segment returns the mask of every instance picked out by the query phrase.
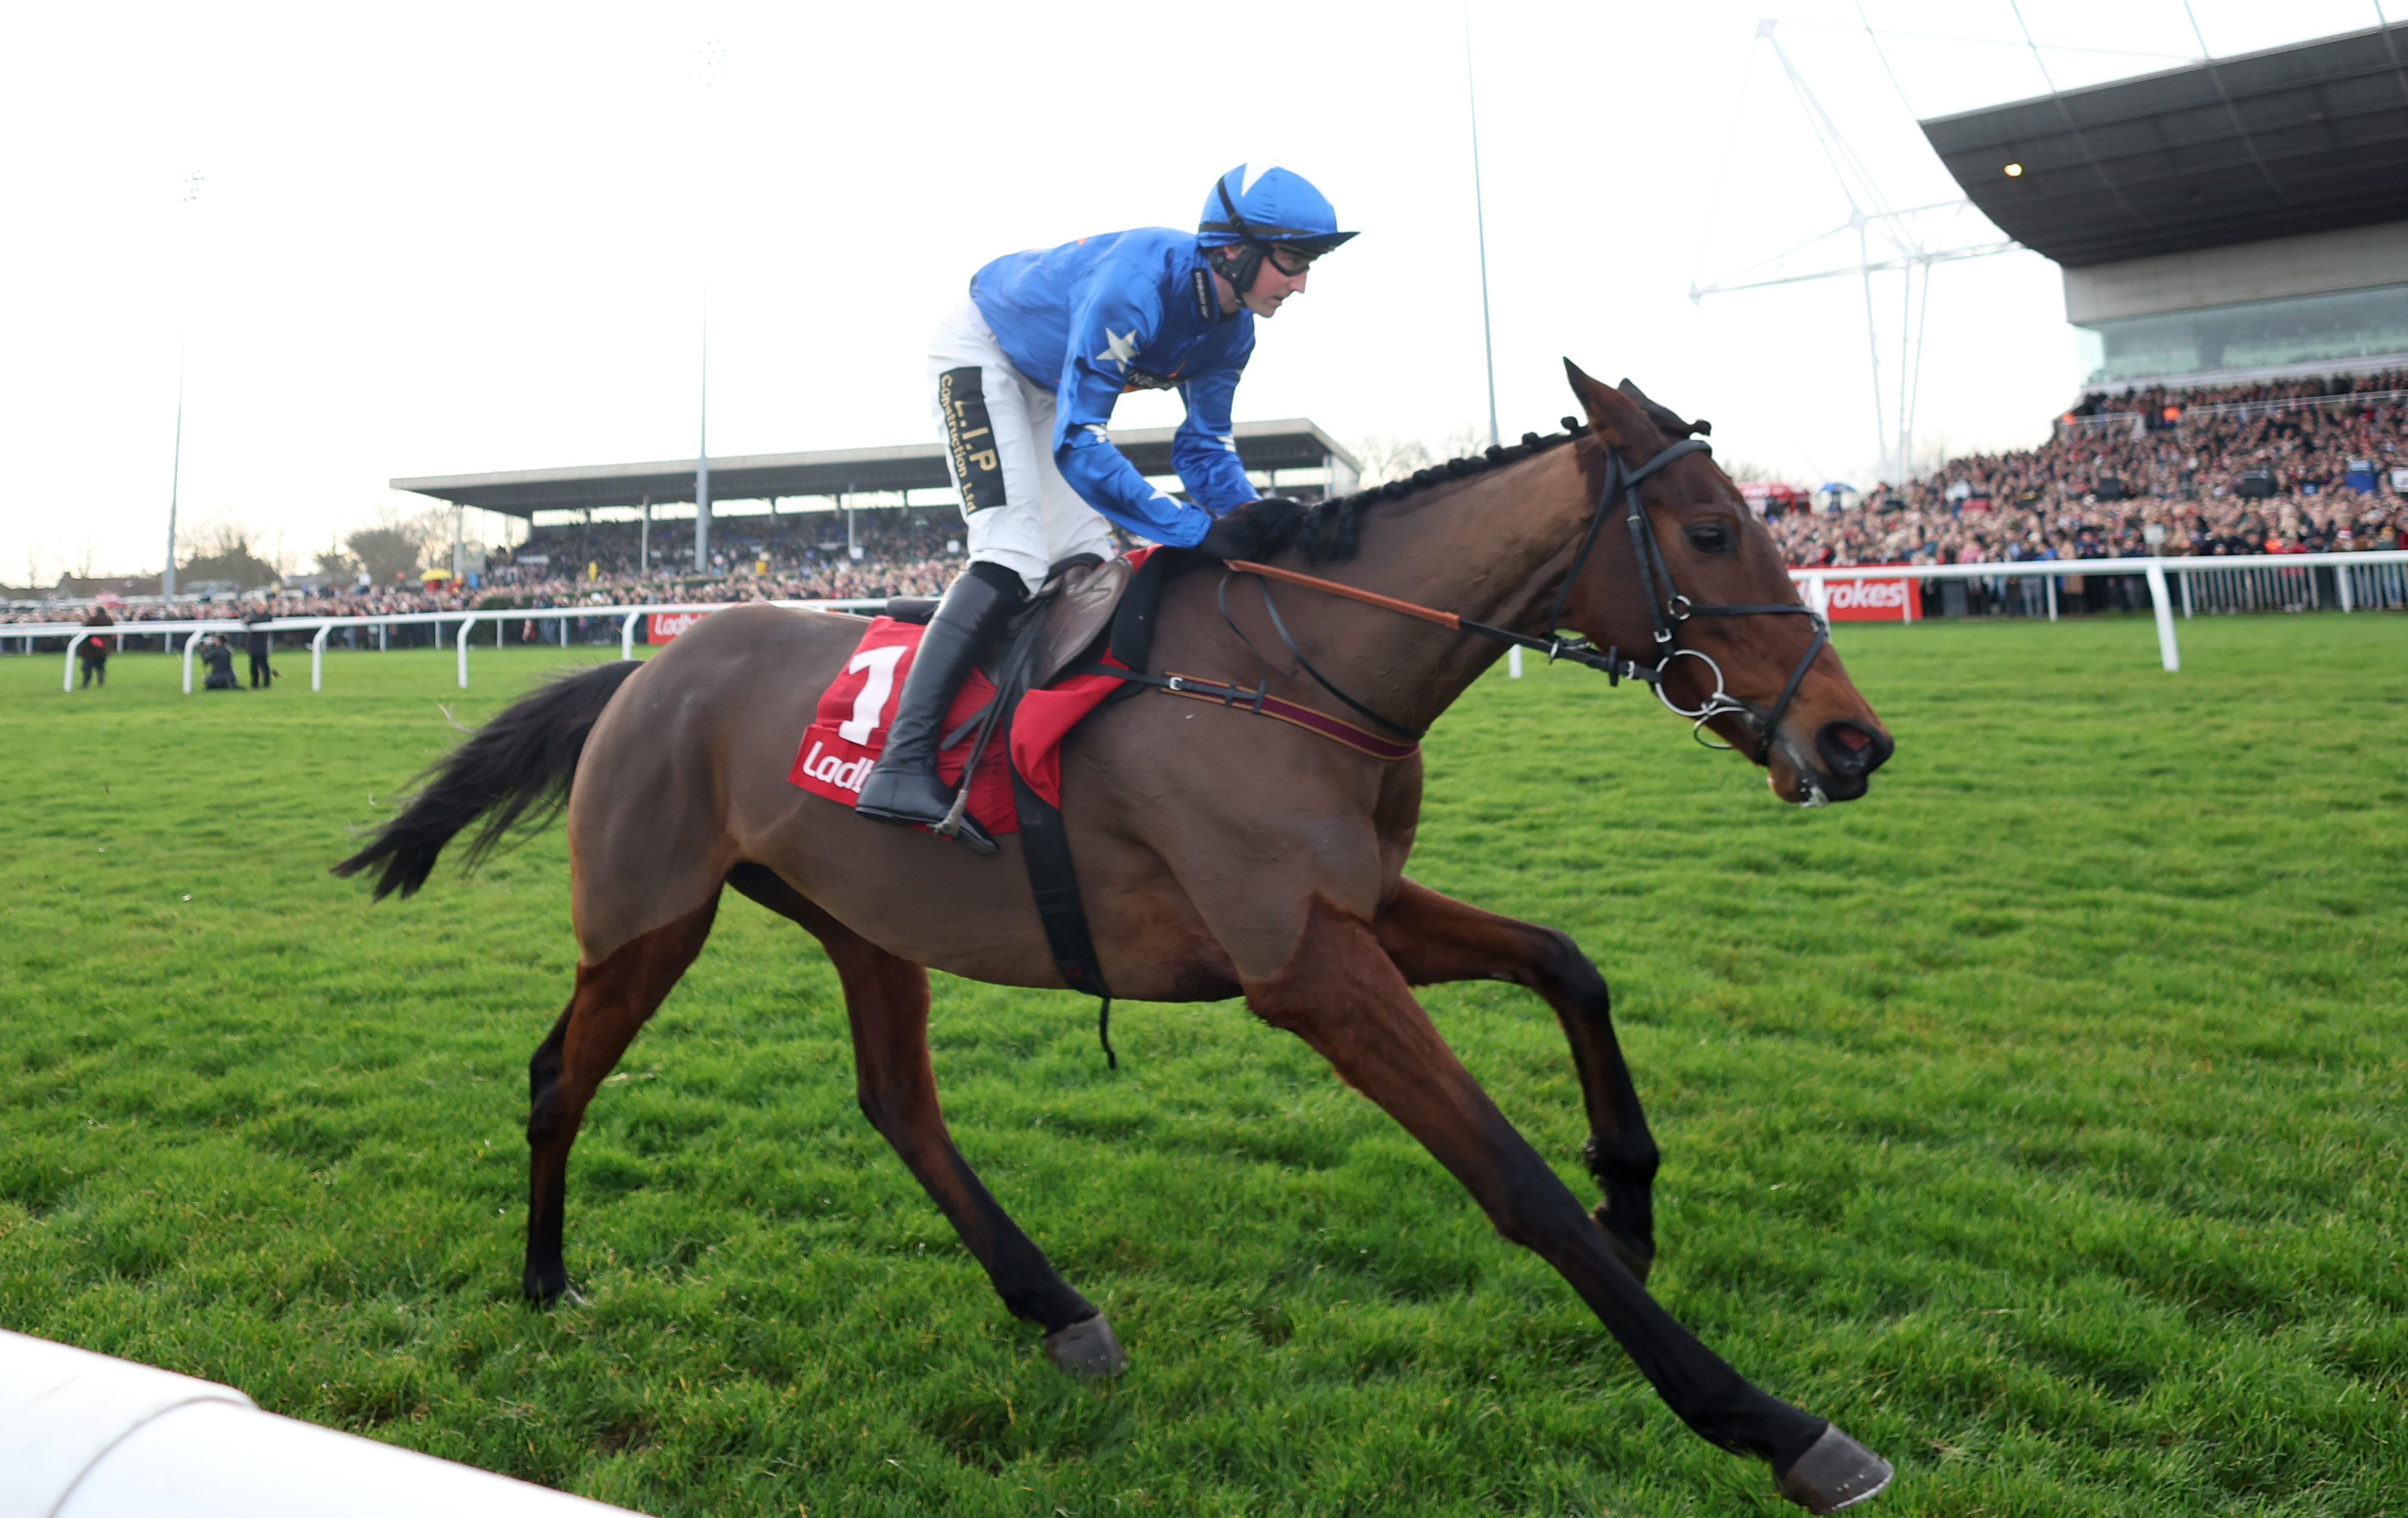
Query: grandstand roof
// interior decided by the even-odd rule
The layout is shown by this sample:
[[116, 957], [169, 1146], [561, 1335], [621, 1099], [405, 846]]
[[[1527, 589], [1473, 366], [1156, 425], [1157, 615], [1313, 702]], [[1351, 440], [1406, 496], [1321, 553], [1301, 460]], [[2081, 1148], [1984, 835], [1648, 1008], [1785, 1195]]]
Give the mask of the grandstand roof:
[[[537, 511], [693, 502], [697, 460], [690, 459], [391, 480], [391, 487], [528, 519]], [[933, 443], [766, 455], [715, 456], [710, 460], [710, 494], [715, 501], [817, 496], [951, 487], [943, 446]], [[1249, 470], [1322, 467], [1334, 460], [1359, 474], [1359, 462], [1308, 419], [1239, 422], [1234, 429], [1239, 456]], [[1170, 474], [1173, 428], [1116, 430], [1111, 441], [1143, 475]]]
[[1975, 205], [2015, 239], [2065, 265], [2076, 267], [2408, 219], [2408, 22], [2355, 33], [1924, 122], [1924, 134]]

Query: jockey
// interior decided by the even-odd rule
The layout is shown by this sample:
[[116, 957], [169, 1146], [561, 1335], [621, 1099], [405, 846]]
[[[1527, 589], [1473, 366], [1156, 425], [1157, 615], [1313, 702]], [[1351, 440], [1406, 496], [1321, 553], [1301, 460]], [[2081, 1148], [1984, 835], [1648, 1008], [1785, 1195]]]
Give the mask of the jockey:
[[[1257, 496], [1237, 454], [1231, 420], [1233, 394], [1254, 346], [1254, 323], [1305, 290], [1310, 264], [1356, 234], [1340, 231], [1330, 203], [1300, 175], [1276, 166], [1241, 165], [1220, 178], [1208, 195], [1197, 233], [1148, 227], [1005, 256], [979, 270], [932, 337], [927, 371], [934, 408], [965, 516], [968, 567], [946, 593], [915, 653], [879, 762], [863, 782], [855, 807], [862, 815], [903, 824], [938, 824], [950, 811], [954, 795], [934, 771], [941, 720], [986, 643], [1043, 583], [1052, 566], [1076, 554], [1113, 555], [1108, 523], [1161, 544], [1213, 551], [1216, 519]], [[1112, 445], [1106, 431], [1118, 395], [1133, 390], [1177, 388], [1187, 411], [1173, 441], [1172, 463], [1191, 499], [1184, 504], [1149, 483]], [[996, 846], [965, 817], [962, 835], [983, 853]]]

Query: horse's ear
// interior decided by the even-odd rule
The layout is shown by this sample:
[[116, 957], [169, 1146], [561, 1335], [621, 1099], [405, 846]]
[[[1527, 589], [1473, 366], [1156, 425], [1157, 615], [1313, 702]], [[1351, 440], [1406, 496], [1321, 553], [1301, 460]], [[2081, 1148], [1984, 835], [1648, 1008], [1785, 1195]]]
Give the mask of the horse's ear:
[[1684, 421], [1668, 408], [1653, 400], [1627, 377], [1618, 387], [1619, 392], [1640, 405], [1656, 423], [1670, 437], [1711, 436], [1712, 423], [1703, 419], [1693, 422]]
[[1592, 428], [1614, 444], [1651, 451], [1661, 445], [1650, 438], [1650, 420], [1641, 404], [1589, 376], [1567, 357], [1564, 361], [1570, 386], [1585, 410]]

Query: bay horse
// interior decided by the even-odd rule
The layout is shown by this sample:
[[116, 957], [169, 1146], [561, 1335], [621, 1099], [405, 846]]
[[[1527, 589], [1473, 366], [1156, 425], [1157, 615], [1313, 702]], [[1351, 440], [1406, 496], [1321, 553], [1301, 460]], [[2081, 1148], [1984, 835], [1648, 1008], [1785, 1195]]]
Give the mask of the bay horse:
[[[1254, 1015], [1300, 1038], [1410, 1132], [1469, 1191], [1501, 1235], [1544, 1257], [1597, 1313], [1673, 1412], [1707, 1440], [1768, 1461], [1784, 1495], [1819, 1513], [1873, 1495], [1889, 1480], [1887, 1463], [1827, 1422], [1760, 1391], [1680, 1325], [1646, 1291], [1657, 1153], [1612, 1029], [1606, 982], [1568, 935], [1455, 901], [1405, 877], [1423, 791], [1418, 750], [1388, 759], [1239, 709], [1142, 695], [1098, 709], [1066, 746], [1063, 809], [1106, 982], [1125, 996], [1166, 1002], [1243, 997]], [[702, 948], [727, 886], [812, 933], [835, 963], [846, 999], [861, 1108], [955, 1227], [1010, 1312], [1039, 1326], [1053, 1360], [1071, 1374], [1115, 1374], [1126, 1362], [1108, 1323], [1007, 1214], [953, 1145], [929, 1063], [927, 968], [1016, 988], [1062, 988], [1013, 834], [991, 860], [925, 833], [878, 823], [788, 782], [795, 745], [863, 634], [861, 619], [758, 606], [715, 613], [648, 662], [610, 664], [555, 682], [504, 711], [456, 750], [339, 874], [377, 871], [377, 895], [419, 889], [448, 840], [481, 819], [467, 862], [566, 805], [579, 963], [569, 1002], [531, 1059], [531, 1176], [523, 1292], [543, 1305], [570, 1289], [562, 1246], [567, 1158], [589, 1100]], [[1667, 704], [1756, 760], [1777, 797], [1809, 805], [1860, 796], [1892, 742], [1799, 598], [1772, 540], [1688, 424], [1627, 384], [1612, 389], [1566, 364], [1587, 423], [1336, 502], [1245, 508], [1265, 566], [1461, 616], [1465, 624], [1657, 680]], [[1330, 695], [1403, 733], [1426, 729], [1500, 653], [1501, 642], [1293, 584], [1231, 596], [1222, 563], [1192, 554], [1162, 585], [1154, 667], [1234, 682], [1265, 678], [1272, 695], [1346, 719]], [[1409, 987], [1473, 979], [1515, 981], [1557, 1013], [1592, 1131], [1584, 1154], [1603, 1200], [1587, 1210], [1499, 1111], [1443, 1041]], [[1654, 649], [1644, 667], [1617, 651]]]

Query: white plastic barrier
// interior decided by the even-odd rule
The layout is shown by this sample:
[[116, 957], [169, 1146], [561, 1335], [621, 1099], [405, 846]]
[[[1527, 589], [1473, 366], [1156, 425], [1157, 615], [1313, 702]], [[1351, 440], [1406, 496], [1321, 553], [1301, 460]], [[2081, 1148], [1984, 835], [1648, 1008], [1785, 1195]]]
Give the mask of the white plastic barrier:
[[2312, 587], [2317, 569], [2331, 570], [2343, 589], [2336, 600], [2344, 613], [2361, 606], [2401, 607], [2402, 566], [2408, 566], [2408, 551], [2388, 550], [2339, 553], [2183, 558], [2135, 558], [2027, 561], [1966, 565], [1812, 566], [1789, 571], [1807, 604], [1821, 610], [1828, 607], [1828, 582], [1833, 580], [1998, 580], [2047, 577], [2050, 620], [2056, 620], [2056, 581], [2065, 576], [2142, 576], [2151, 592], [2162, 668], [2178, 672], [2180, 664], [2169, 576], [2180, 577], [2185, 616], [2191, 614], [2191, 579], [2271, 571], [2289, 577], [2303, 577]]
[[190, 657], [193, 641], [205, 633], [242, 630], [242, 623], [222, 620], [188, 620], [171, 622], [122, 623], [107, 629], [92, 628], [79, 622], [44, 624], [9, 624], [3, 630], [8, 637], [24, 637], [30, 653], [32, 641], [42, 637], [64, 637], [68, 639], [63, 667], [63, 690], [71, 693], [74, 689], [78, 648], [91, 637], [168, 637], [180, 632], [194, 635], [187, 639], [184, 691], [191, 694]]
[[[310, 689], [322, 690], [323, 652], [330, 634], [343, 627], [376, 627], [381, 634], [394, 625], [436, 624], [438, 643], [441, 624], [458, 624], [455, 637], [459, 685], [467, 688], [466, 643], [471, 627], [484, 622], [499, 626], [512, 620], [564, 622], [570, 619], [622, 617], [621, 642], [623, 657], [632, 658], [635, 631], [640, 618], [652, 612], [710, 612], [746, 603], [720, 603], [705, 605], [604, 605], [537, 609], [379, 614], [355, 616], [281, 618], [258, 625], [264, 631], [289, 635], [314, 629]], [[192, 664], [199, 637], [216, 633], [243, 633], [252, 630], [249, 623], [221, 619], [164, 622], [125, 622], [105, 630], [72, 623], [7, 625], [0, 636], [24, 638], [29, 649], [36, 638], [64, 637], [68, 641], [63, 666], [63, 691], [74, 691], [77, 650], [88, 637], [167, 637], [188, 633], [183, 648], [183, 692], [193, 693]], [[886, 597], [837, 600], [781, 600], [765, 603], [781, 608], [845, 611], [884, 607]]]
[[[2042, 577], [2049, 621], [2056, 621], [2057, 581], [2068, 576], [2141, 576], [2148, 582], [2157, 620], [2161, 664], [2170, 671], [2180, 668], [2172, 606], [2177, 580], [2184, 617], [2198, 609], [2243, 611], [2311, 609], [2321, 605], [2320, 574], [2330, 573], [2341, 611], [2408, 609], [2408, 550], [2319, 554], [2028, 561], [1967, 565], [1813, 566], [1789, 571], [1809, 606], [1827, 611], [1830, 580], [2003, 580]], [[340, 627], [458, 623], [454, 638], [458, 684], [466, 689], [468, 633], [478, 623], [621, 617], [621, 656], [631, 659], [638, 623], [649, 613], [708, 613], [743, 603], [612, 605], [281, 619], [263, 625], [270, 632], [292, 633], [313, 629], [311, 690], [322, 687], [322, 652], [329, 634]], [[77, 646], [98, 631], [76, 622], [0, 626], [0, 637], [23, 637], [28, 650], [37, 637], [67, 637], [62, 690], [73, 692]], [[102, 636], [142, 637], [245, 630], [245, 624], [222, 620], [120, 623]], [[884, 598], [839, 600], [781, 600], [765, 603], [781, 608], [851, 611], [884, 606]], [[184, 691], [191, 693], [190, 666], [194, 638], [186, 639]]]
[[353, 1518], [623, 1518], [627, 1511], [440, 1459], [262, 1411], [246, 1395], [230, 1387], [15, 1333], [0, 1331], [0, 1518], [321, 1518], [332, 1512]]
[[201, 623], [196, 625], [187, 637], [183, 648], [181, 669], [183, 694], [192, 695], [194, 688], [193, 669], [196, 647], [202, 637], [212, 634], [243, 630], [243, 623], [228, 622], [216, 623]]
[[532, 610], [502, 609], [470, 612], [455, 637], [458, 687], [468, 688], [468, 637], [471, 627], [478, 620], [492, 619], [498, 623], [516, 619], [539, 620], [596, 619], [624, 613], [621, 627], [622, 658], [632, 659], [635, 630], [638, 620], [652, 613], [696, 613], [704, 615], [740, 605], [765, 604], [785, 609], [840, 610], [884, 607], [887, 597], [839, 600], [779, 600], [758, 603], [665, 604], [633, 606], [595, 606], [540, 609]]

